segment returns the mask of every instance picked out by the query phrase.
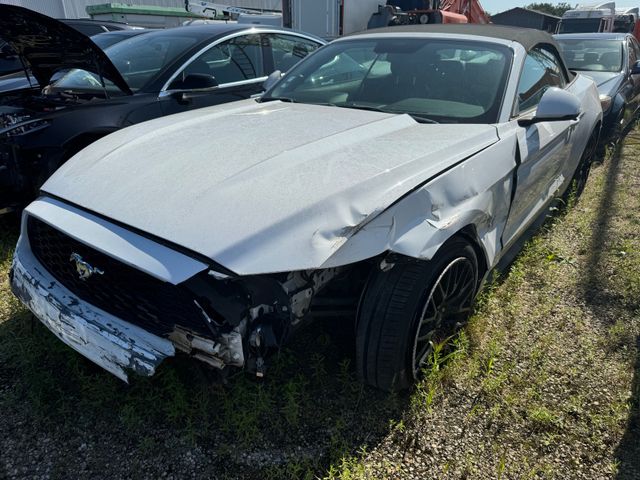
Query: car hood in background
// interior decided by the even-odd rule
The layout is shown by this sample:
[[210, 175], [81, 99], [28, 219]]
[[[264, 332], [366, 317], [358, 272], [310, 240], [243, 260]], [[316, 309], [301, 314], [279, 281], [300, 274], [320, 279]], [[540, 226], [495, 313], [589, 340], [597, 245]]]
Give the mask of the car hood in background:
[[1, 4], [0, 9], [0, 30], [2, 37], [25, 62], [41, 86], [48, 85], [55, 72], [65, 69], [77, 68], [100, 74], [111, 81], [127, 94], [131, 94], [131, 90], [116, 68], [103, 51], [93, 43], [91, 39], [73, 28], [57, 20], [22, 7]]
[[41, 190], [79, 206], [204, 255], [241, 275], [320, 268], [357, 230], [403, 196], [460, 161], [498, 141], [496, 129], [490, 125], [448, 124], [419, 124], [409, 116], [324, 106], [248, 100], [152, 120], [114, 133], [94, 143], [66, 163], [45, 184]]
[[610, 72], [588, 71], [580, 71], [579, 73], [593, 79], [597, 86], [600, 94], [610, 94], [612, 91], [614, 94], [618, 87], [619, 82], [621, 81], [624, 75], [622, 72]]

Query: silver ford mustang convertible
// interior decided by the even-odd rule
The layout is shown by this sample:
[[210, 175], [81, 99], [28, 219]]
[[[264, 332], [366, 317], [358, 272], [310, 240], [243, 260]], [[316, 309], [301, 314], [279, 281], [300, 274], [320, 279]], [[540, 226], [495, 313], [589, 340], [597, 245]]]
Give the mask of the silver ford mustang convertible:
[[405, 26], [371, 31], [337, 40], [311, 55], [277, 80], [262, 97], [161, 118], [118, 131], [82, 150], [44, 184], [40, 197], [25, 210], [11, 277], [13, 291], [43, 323], [65, 343], [125, 381], [129, 372], [152, 376], [160, 361], [181, 351], [225, 372], [239, 367], [262, 377], [267, 369], [269, 355], [312, 317], [338, 315], [355, 324], [357, 371], [363, 381], [383, 389], [404, 388], [418, 377], [433, 344], [464, 325], [483, 280], [528, 228], [559, 196], [582, 188], [598, 138], [602, 114], [597, 90], [592, 80], [568, 72], [553, 38], [543, 32], [487, 26]]

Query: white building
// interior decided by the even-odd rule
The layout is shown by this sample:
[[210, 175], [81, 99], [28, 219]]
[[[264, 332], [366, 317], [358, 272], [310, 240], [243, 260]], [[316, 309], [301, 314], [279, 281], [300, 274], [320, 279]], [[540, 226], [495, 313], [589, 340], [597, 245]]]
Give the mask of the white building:
[[[21, 6], [44, 14], [56, 18], [89, 18], [85, 10], [87, 5], [92, 5], [112, 3], [104, 0], [0, 0], [0, 4], [8, 4]], [[239, 7], [281, 11], [282, 7], [281, 0], [213, 0], [218, 3]], [[173, 7], [184, 8], [185, 0], [129, 0], [118, 2], [136, 5], [150, 5], [166, 7]]]

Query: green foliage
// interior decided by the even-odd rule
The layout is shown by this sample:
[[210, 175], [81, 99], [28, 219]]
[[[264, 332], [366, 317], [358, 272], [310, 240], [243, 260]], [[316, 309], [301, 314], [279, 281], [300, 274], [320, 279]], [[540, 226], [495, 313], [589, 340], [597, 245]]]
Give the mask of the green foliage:
[[555, 4], [549, 3], [532, 3], [525, 6], [524, 8], [560, 17], [567, 11], [576, 8], [577, 4], [573, 7], [571, 4], [564, 2]]

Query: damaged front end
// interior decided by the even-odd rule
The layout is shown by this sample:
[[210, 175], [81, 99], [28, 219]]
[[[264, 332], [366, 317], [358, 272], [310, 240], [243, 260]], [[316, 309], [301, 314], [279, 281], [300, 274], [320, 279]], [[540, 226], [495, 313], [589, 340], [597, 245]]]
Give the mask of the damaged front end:
[[162, 360], [179, 350], [217, 369], [243, 368], [261, 377], [265, 374], [269, 353], [280, 347], [306, 316], [327, 285], [339, 276], [345, 267], [267, 275], [238, 276], [221, 268], [206, 268], [180, 282], [164, 281], [82, 242], [27, 212], [24, 217], [22, 234], [15, 254], [11, 282], [14, 294], [62, 341], [126, 382], [129, 371], [150, 377]]
[[313, 302], [330, 282], [340, 273], [341, 268], [279, 274], [241, 277], [225, 275], [213, 270], [202, 273], [190, 279], [182, 285], [190, 294], [199, 314], [193, 317], [194, 322], [188, 326], [176, 324], [168, 336], [177, 349], [221, 370], [227, 367], [242, 367], [259, 377], [264, 376], [269, 354], [281, 347], [310, 311]]
[[167, 357], [175, 355], [175, 349], [171, 342], [161, 338], [77, 299], [72, 292], [59, 283], [47, 272], [39, 264], [31, 252], [23, 236], [17, 246], [10, 274], [11, 286], [13, 292], [45, 326], [49, 328], [60, 340], [122, 380], [127, 381], [128, 371], [147, 376], [153, 375], [157, 366]]

